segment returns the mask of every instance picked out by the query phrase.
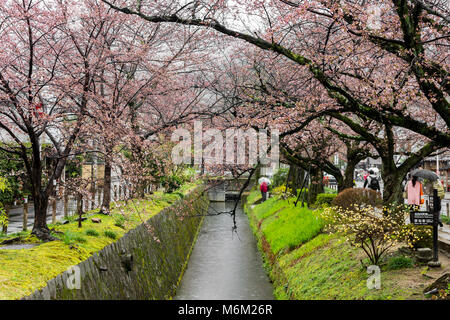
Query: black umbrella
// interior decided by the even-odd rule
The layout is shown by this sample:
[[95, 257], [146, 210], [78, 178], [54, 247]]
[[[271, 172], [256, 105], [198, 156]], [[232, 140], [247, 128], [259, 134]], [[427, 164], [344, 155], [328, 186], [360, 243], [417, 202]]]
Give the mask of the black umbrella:
[[411, 175], [414, 176], [429, 180], [434, 181], [439, 179], [439, 176], [434, 172], [429, 170], [421, 169], [417, 169], [412, 172]]

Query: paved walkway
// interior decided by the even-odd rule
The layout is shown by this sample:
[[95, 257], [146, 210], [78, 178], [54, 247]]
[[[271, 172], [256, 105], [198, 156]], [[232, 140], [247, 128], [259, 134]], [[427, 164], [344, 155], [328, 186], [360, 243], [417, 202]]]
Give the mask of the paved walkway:
[[[12, 206], [10, 210], [9, 217], [8, 234], [16, 233], [23, 230], [23, 212], [24, 214], [23, 205]], [[28, 230], [31, 230], [34, 223], [34, 206], [32, 201], [28, 205], [28, 215], [27, 226]], [[56, 205], [56, 220], [59, 221], [63, 220], [64, 216], [64, 204], [63, 200], [57, 200]], [[76, 211], [76, 200], [72, 198], [69, 198], [68, 205], [68, 216], [73, 215]], [[47, 223], [52, 223], [52, 206], [50, 202], [47, 212]], [[84, 210], [89, 210], [91, 206], [90, 202], [84, 204]], [[99, 208], [98, 196], [96, 196], [94, 208]]]
[[[23, 205], [11, 207], [9, 217], [8, 234], [15, 233], [19, 232], [23, 230]], [[32, 201], [28, 205], [28, 217], [27, 226], [29, 230], [31, 230], [34, 222], [34, 206]], [[56, 206], [56, 215], [57, 221], [62, 220], [64, 216], [64, 205], [62, 200], [58, 200]], [[72, 199], [69, 199], [68, 206], [68, 211], [69, 215], [73, 214], [76, 210], [76, 201]], [[52, 206], [50, 205], [47, 211], [47, 223], [52, 223]]]

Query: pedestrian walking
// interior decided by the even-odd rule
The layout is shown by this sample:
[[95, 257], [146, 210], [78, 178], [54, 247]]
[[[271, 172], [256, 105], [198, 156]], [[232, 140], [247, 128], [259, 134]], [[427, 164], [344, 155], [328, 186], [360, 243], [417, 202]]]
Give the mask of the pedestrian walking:
[[366, 172], [363, 176], [363, 180], [366, 181], [368, 176], [369, 176], [369, 173]]
[[412, 176], [410, 180], [406, 183], [404, 196], [407, 200], [407, 203], [410, 207], [410, 221], [413, 221], [412, 216], [413, 216], [413, 212], [418, 210], [420, 206], [420, 205], [424, 203], [424, 199], [422, 198], [423, 192], [423, 188], [422, 183], [418, 181], [418, 177], [416, 176]]
[[377, 177], [374, 171], [370, 170], [369, 172], [369, 176], [365, 180], [363, 188], [365, 188], [367, 187], [375, 191], [380, 191], [380, 185]]
[[266, 201], [267, 197], [268, 185], [266, 182], [262, 182], [260, 186], [260, 190], [262, 195], [262, 202]]

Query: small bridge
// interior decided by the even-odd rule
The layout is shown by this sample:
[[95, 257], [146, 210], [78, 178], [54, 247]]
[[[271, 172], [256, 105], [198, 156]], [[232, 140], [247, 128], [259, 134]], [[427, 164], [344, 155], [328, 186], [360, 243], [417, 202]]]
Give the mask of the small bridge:
[[[231, 176], [215, 177], [209, 179], [208, 182], [209, 187], [208, 192], [209, 200], [213, 202], [225, 202], [225, 201], [238, 198], [241, 189], [248, 179], [248, 175], [243, 175], [238, 178], [235, 178]], [[249, 191], [254, 185], [255, 179], [252, 178], [249, 184], [244, 191]]]

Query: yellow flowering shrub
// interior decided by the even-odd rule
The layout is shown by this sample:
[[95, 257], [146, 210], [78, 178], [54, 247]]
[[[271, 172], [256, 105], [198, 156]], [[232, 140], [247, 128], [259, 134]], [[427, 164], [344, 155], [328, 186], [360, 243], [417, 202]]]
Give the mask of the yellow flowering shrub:
[[288, 188], [286, 191], [286, 187], [285, 185], [281, 185], [272, 189], [272, 191], [271, 191], [273, 195], [278, 197], [289, 198], [294, 196], [291, 188]]
[[333, 207], [325, 208], [322, 213], [323, 219], [327, 222], [327, 226], [342, 234], [347, 235], [347, 240], [353, 245], [360, 248], [365, 252], [371, 263], [377, 265], [388, 250], [398, 243], [405, 243], [413, 248], [415, 242], [419, 240], [420, 235], [414, 233], [415, 229], [406, 224], [407, 218], [409, 215], [409, 210], [403, 205], [379, 208], [367, 205], [361, 206], [355, 204], [351, 208]]

